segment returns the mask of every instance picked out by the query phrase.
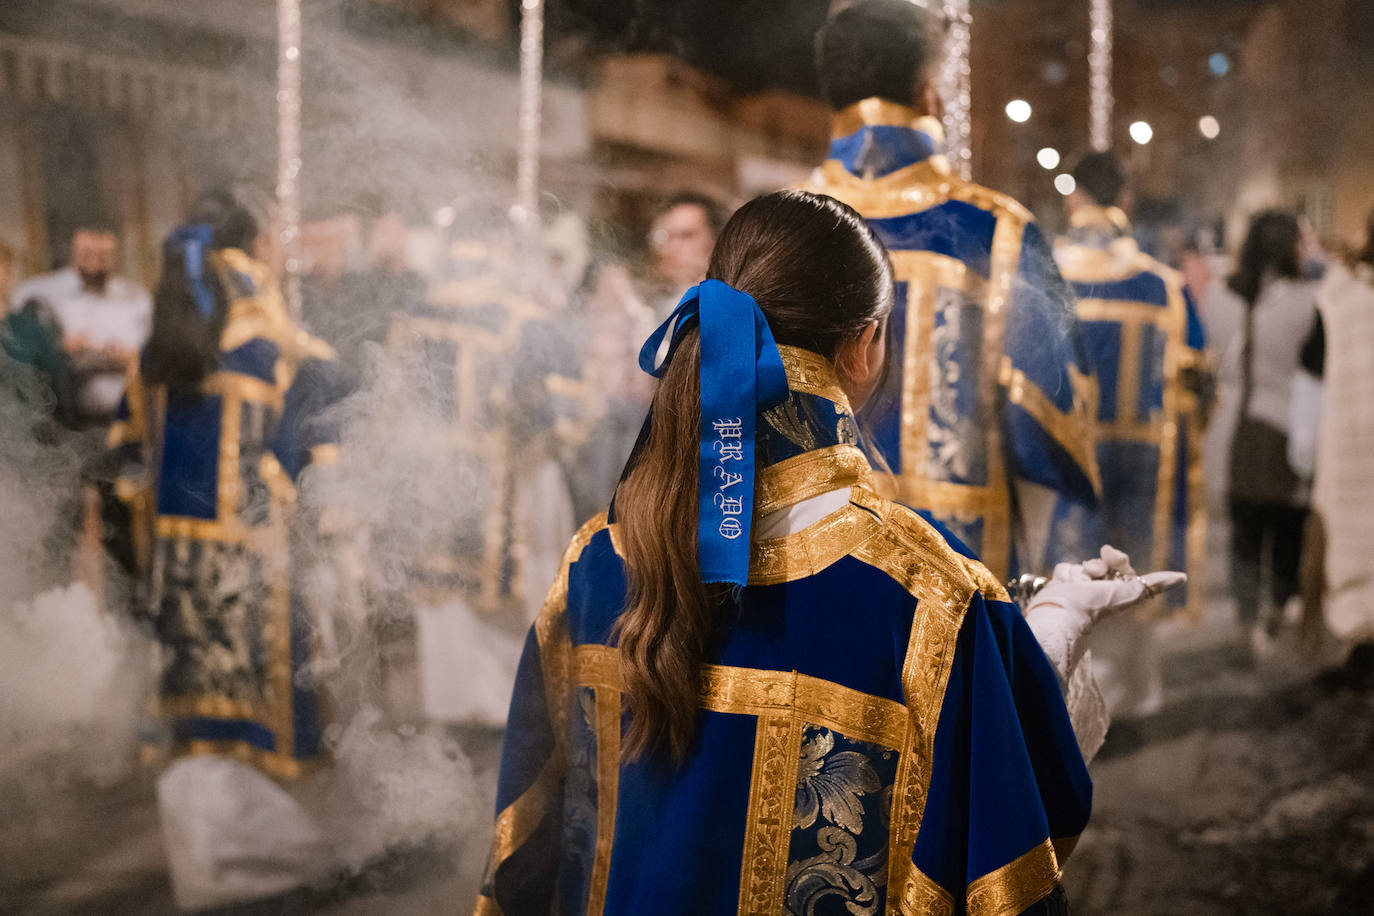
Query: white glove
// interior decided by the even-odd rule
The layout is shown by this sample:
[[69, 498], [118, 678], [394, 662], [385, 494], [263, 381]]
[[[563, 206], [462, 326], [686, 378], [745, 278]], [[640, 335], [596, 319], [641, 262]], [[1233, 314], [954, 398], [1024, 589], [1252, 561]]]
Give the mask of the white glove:
[[1183, 572], [1163, 571], [1137, 576], [1126, 554], [1106, 544], [1101, 549], [1101, 557], [1078, 564], [1058, 563], [1051, 579], [1029, 602], [1025, 620], [1058, 673], [1062, 684], [1066, 684], [1073, 669], [1081, 658], [1088, 633], [1099, 620], [1122, 612], [1185, 582], [1188, 578]]

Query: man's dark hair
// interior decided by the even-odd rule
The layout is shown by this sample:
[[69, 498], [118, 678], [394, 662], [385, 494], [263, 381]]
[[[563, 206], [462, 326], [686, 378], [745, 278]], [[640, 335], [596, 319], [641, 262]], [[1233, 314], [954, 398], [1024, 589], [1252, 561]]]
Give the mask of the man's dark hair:
[[93, 234], [118, 235], [120, 231], [113, 221], [100, 216], [90, 216], [76, 221], [72, 231], [73, 236], [79, 232], [85, 232]]
[[1126, 183], [1125, 175], [1120, 161], [1116, 155], [1109, 151], [1092, 151], [1084, 154], [1079, 158], [1071, 173], [1077, 186], [1099, 206], [1108, 207], [1117, 205]]
[[676, 194], [667, 201], [657, 212], [657, 216], [661, 216], [679, 206], [695, 206], [702, 210], [713, 238], [718, 236], [725, 222], [725, 211], [717, 201], [706, 195], [696, 192], [684, 191]]
[[832, 109], [838, 111], [866, 98], [878, 97], [903, 105], [911, 105], [918, 87], [933, 74], [941, 53], [942, 22], [935, 14], [906, 0], [862, 0], [834, 12], [816, 36], [816, 64], [823, 92]]

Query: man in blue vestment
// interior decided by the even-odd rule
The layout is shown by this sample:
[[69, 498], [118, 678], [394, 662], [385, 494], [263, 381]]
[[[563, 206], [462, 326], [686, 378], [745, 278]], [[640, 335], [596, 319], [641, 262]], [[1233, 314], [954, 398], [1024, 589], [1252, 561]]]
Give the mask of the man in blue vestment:
[[[1097, 457], [1102, 476], [1102, 500], [1096, 513], [1065, 502], [1056, 508], [1051, 539], [1060, 552], [1071, 554], [1105, 542], [1118, 546], [1146, 567], [1184, 570], [1198, 582], [1206, 542], [1200, 439], [1209, 385], [1202, 326], [1182, 275], [1142, 252], [1120, 205], [1127, 186], [1121, 163], [1110, 151], [1084, 154], [1073, 169], [1077, 189], [1069, 196], [1070, 230], [1055, 246], [1056, 260], [1077, 296], [1077, 312], [1088, 352], [1098, 373], [1101, 394], [1097, 417]], [[1150, 712], [1162, 702], [1162, 675], [1158, 664], [1150, 610], [1108, 624], [1095, 635], [1093, 646], [1105, 692], [1116, 713]], [[1187, 592], [1190, 607], [1197, 611], [1202, 589], [1194, 587]]]
[[1056, 268], [1048, 245], [1026, 209], [1012, 199], [953, 175], [943, 147], [942, 104], [934, 79], [939, 61], [938, 29], [931, 13], [904, 0], [863, 0], [832, 15], [817, 38], [817, 56], [822, 85], [835, 115], [830, 154], [810, 189], [846, 201], [866, 218], [891, 251], [898, 293], [891, 323], [892, 367], [881, 394], [865, 412], [866, 451], [892, 471], [889, 487], [898, 501], [930, 514], [972, 548], [998, 577], [1043, 568], [1063, 557], [1046, 554], [1049, 520], [1058, 499], [1092, 507], [1097, 479], [1092, 420], [1095, 385], [1078, 338], [1072, 294]]

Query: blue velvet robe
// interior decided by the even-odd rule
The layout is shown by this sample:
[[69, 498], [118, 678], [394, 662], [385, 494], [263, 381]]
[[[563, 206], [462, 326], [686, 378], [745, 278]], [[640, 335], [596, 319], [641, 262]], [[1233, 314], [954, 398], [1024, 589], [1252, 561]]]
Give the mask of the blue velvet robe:
[[845, 201], [865, 217], [890, 250], [896, 279], [890, 372], [886, 384], [865, 412], [871, 458], [880, 457], [895, 475], [895, 499], [931, 514], [972, 547], [1001, 581], [1023, 566], [1036, 568], [1059, 557], [1017, 557], [1015, 543], [1024, 521], [1015, 515], [1012, 479], [1031, 481], [1086, 507], [1094, 504], [1097, 475], [1092, 435], [1094, 384], [1075, 326], [1072, 293], [1059, 275], [1046, 242], [1027, 210], [1010, 198], [960, 179], [950, 171], [938, 122], [875, 97], [837, 114], [828, 160], [809, 189]]
[[805, 351], [782, 347], [791, 390], [788, 402], [760, 415], [756, 509], [761, 517], [820, 494], [849, 487], [849, 504], [800, 531], [753, 544], [749, 583], [702, 669], [698, 736], [684, 765], [676, 768], [656, 759], [620, 759], [624, 706], [613, 627], [626, 599], [618, 526], [603, 513], [579, 530], [526, 645], [511, 705], [501, 766], [492, 854], [475, 913], [536, 914], [953, 914], [983, 916], [1040, 913], [1061, 879], [1053, 840], [1077, 836], [1088, 821], [1091, 789], [1054, 672], [1017, 609], [985, 567], [911, 510], [878, 497], [846, 403], [825, 360]]
[[169, 397], [166, 388], [144, 386], [139, 366], [135, 366], [108, 440], [122, 464], [115, 493], [125, 502], [141, 584], [139, 601], [163, 647], [163, 666], [155, 708], [161, 727], [148, 734], [148, 758], [207, 753], [231, 755], [278, 777], [293, 778], [320, 750], [321, 728], [315, 693], [303, 676], [311, 652], [311, 628], [301, 595], [293, 588], [295, 549], [288, 523], [295, 499], [295, 481], [307, 465], [333, 462], [337, 456], [337, 431], [325, 410], [346, 392], [331, 349], [297, 328], [287, 316], [274, 278], [266, 267], [233, 249], [217, 253], [213, 263], [231, 299], [221, 343], [220, 365], [191, 396]]
[[[1097, 418], [1097, 455], [1102, 477], [1102, 498], [1097, 512], [1063, 501], [1056, 509], [1052, 537], [1061, 553], [1089, 556], [1103, 543], [1110, 543], [1129, 553], [1138, 569], [1181, 569], [1200, 582], [1205, 551], [1205, 495], [1202, 477], [1202, 394], [1208, 387], [1202, 323], [1180, 274], [1141, 252], [1132, 236], [1129, 223], [1120, 209], [1088, 207], [1075, 212], [1069, 234], [1056, 245], [1056, 258], [1075, 291], [1081, 329], [1099, 378], [1100, 394]], [[1185, 593], [1189, 606], [1200, 611], [1201, 588]], [[1184, 600], [1182, 589], [1172, 599]]]

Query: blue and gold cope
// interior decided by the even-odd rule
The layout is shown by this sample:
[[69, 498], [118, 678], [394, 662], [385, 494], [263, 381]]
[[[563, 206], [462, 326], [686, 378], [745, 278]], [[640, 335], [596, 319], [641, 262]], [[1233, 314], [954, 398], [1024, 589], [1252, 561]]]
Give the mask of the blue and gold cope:
[[495, 837], [475, 913], [534, 914], [935, 914], [987, 916], [1040, 913], [1061, 879], [1055, 842], [1078, 835], [1088, 821], [1091, 787], [1054, 673], [1013, 603], [988, 571], [913, 511], [877, 496], [847, 402], [828, 363], [814, 353], [781, 346], [790, 392], [786, 403], [758, 415], [756, 513], [767, 516], [818, 495], [849, 488], [849, 504], [798, 532], [753, 543], [748, 584], [701, 670], [699, 736], [680, 768], [654, 759], [621, 760], [623, 689], [613, 630], [627, 591], [618, 526], [603, 513], [579, 530], [527, 641], [511, 705], [499, 780]]
[[1027, 211], [1011, 198], [959, 178], [950, 171], [939, 122], [900, 105], [873, 97], [836, 114], [829, 156], [809, 190], [833, 196], [858, 210], [890, 250], [896, 281], [896, 300], [891, 321], [893, 363], [886, 384], [864, 411], [874, 434], [868, 446], [894, 474], [883, 489], [900, 502], [930, 514], [953, 531], [1003, 581], [1021, 565], [1037, 565], [1043, 558], [1017, 558], [1015, 544], [1023, 521], [1017, 517], [1012, 482], [1017, 478], [1044, 486], [1070, 500], [1092, 506], [1098, 477], [1091, 433], [1095, 387], [1073, 324], [1072, 295], [1055, 267], [1049, 247]]
[[[1055, 254], [1063, 274], [1075, 289], [1081, 331], [1098, 374], [1097, 454], [1102, 476], [1102, 497], [1097, 513], [1063, 502], [1057, 507], [1051, 537], [1061, 552], [1089, 556], [1099, 543], [1110, 543], [1126, 551], [1141, 568], [1185, 570], [1199, 582], [1205, 550], [1205, 514], [1201, 456], [1204, 407], [1199, 401], [1208, 374], [1203, 327], [1181, 275], [1140, 251], [1125, 215], [1119, 208], [1083, 207], [1074, 212], [1069, 233], [1056, 244]], [[1200, 612], [1200, 588], [1186, 593], [1190, 610]]]
[[[540, 458], [585, 434], [581, 422], [589, 395], [578, 379], [578, 353], [565, 327], [537, 301], [516, 291], [485, 244], [470, 241], [454, 244], [451, 272], [434, 285], [422, 307], [393, 316], [385, 345], [393, 364], [418, 366], [419, 390], [404, 389], [402, 411], [419, 406], [434, 422], [426, 437], [429, 459], [473, 475], [461, 517], [454, 515], [448, 535], [424, 546], [407, 578], [417, 584], [410, 597], [422, 603], [437, 604], [459, 597], [492, 620], [515, 619], [518, 633], [529, 622], [530, 615], [510, 616], [511, 608], [526, 604], [525, 543], [529, 533], [523, 530], [514, 506], [521, 473]], [[537, 605], [539, 591], [527, 603]]]
[[163, 386], [144, 386], [140, 364], [131, 367], [126, 393], [108, 438], [122, 465], [114, 492], [128, 508], [136, 564], [143, 581], [141, 600], [162, 645], [163, 666], [155, 708], [163, 727], [146, 748], [151, 761], [179, 754], [221, 754], [236, 757], [282, 779], [298, 776], [303, 763], [319, 754], [321, 733], [316, 697], [305, 670], [311, 655], [311, 626], [303, 598], [294, 587], [299, 545], [288, 521], [294, 509], [297, 478], [308, 465], [330, 464], [337, 459], [337, 431], [328, 420], [327, 408], [346, 393], [332, 351], [291, 322], [269, 268], [230, 248], [208, 256], [207, 268], [216, 270], [230, 301], [217, 368], [193, 394], [171, 396]]

